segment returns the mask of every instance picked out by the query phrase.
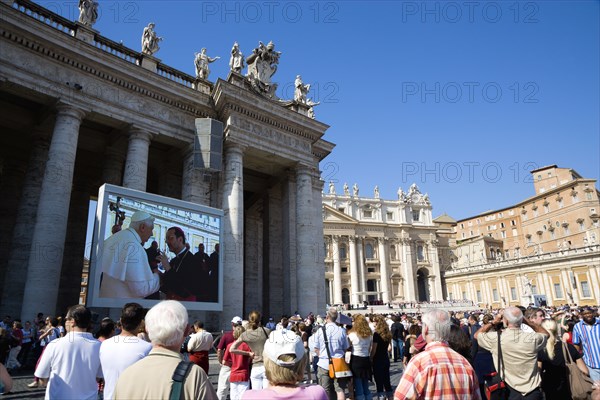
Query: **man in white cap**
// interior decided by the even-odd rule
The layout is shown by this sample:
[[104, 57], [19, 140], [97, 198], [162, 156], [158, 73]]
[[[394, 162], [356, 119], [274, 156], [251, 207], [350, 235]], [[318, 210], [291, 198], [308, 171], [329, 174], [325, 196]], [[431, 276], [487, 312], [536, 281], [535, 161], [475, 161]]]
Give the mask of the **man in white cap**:
[[125, 298], [143, 298], [159, 290], [160, 284], [159, 271], [152, 273], [143, 245], [153, 235], [154, 218], [146, 212], [136, 211], [131, 217], [131, 221], [128, 228], [114, 234], [104, 241], [100, 262], [103, 274], [100, 289], [100, 297]]

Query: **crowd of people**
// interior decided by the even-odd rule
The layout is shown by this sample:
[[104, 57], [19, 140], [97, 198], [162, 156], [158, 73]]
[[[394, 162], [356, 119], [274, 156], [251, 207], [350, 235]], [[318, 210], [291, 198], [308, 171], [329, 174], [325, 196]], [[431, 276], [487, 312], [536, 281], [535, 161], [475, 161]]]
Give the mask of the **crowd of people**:
[[[148, 311], [136, 303], [125, 303], [119, 321], [103, 318], [92, 335], [92, 313], [83, 305], [72, 306], [63, 319], [39, 315], [31, 322], [12, 321], [8, 315], [0, 323], [0, 391], [11, 391], [10, 371], [35, 365], [35, 379], [29, 387], [46, 387], [47, 398], [97, 399], [100, 393], [104, 399], [168, 398], [177, 387], [181, 398], [224, 399], [357, 399], [486, 399], [484, 383], [492, 377], [502, 359], [501, 375], [507, 386], [509, 399], [570, 399], [571, 395], [565, 358], [568, 354], [579, 369], [597, 383], [595, 395], [600, 395], [600, 324], [597, 308], [568, 308], [508, 307], [504, 309], [469, 313], [429, 309], [421, 313], [369, 314], [342, 315], [335, 307], [329, 307], [324, 315], [282, 316], [277, 323], [272, 317], [263, 327], [263, 315], [253, 310], [245, 320], [238, 316], [231, 318], [231, 329], [223, 333], [216, 346], [219, 378], [215, 388], [209, 381], [209, 355], [213, 348], [213, 335], [205, 330], [201, 320], [189, 325], [187, 309], [177, 301], [165, 299]], [[397, 388], [392, 387], [390, 373], [392, 363], [403, 372]], [[144, 385], [138, 385], [143, 376]]]

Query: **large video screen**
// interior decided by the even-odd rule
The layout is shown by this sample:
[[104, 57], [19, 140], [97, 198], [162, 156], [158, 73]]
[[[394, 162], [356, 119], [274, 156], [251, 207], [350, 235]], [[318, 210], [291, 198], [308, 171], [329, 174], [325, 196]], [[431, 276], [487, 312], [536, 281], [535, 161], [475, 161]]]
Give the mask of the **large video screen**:
[[189, 310], [221, 311], [223, 298], [223, 269], [219, 248], [223, 211], [188, 202], [112, 185], [104, 184], [99, 191], [89, 276], [88, 307], [121, 307], [128, 302], [136, 302], [145, 307], [151, 307], [158, 301], [166, 299], [180, 300]]

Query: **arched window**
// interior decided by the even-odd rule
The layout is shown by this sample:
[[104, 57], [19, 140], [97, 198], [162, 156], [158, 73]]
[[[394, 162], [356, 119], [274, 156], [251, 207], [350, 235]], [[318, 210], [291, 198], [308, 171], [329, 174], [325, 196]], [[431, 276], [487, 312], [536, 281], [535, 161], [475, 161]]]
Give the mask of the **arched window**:
[[365, 254], [367, 259], [373, 259], [374, 257], [374, 252], [373, 245], [370, 243], [366, 243], [365, 248]]

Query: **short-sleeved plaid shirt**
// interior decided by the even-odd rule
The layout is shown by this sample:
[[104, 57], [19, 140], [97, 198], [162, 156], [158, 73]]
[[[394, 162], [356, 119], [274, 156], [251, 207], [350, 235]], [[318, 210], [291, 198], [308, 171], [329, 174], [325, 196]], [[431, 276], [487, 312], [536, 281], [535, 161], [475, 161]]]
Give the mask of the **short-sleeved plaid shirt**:
[[478, 382], [475, 372], [467, 360], [461, 355], [449, 348], [448, 344], [441, 342], [434, 342], [428, 344], [423, 352], [418, 354], [413, 357], [407, 367], [395, 392], [394, 398], [398, 400], [411, 399], [459, 399], [480, 400], [481, 396]]

